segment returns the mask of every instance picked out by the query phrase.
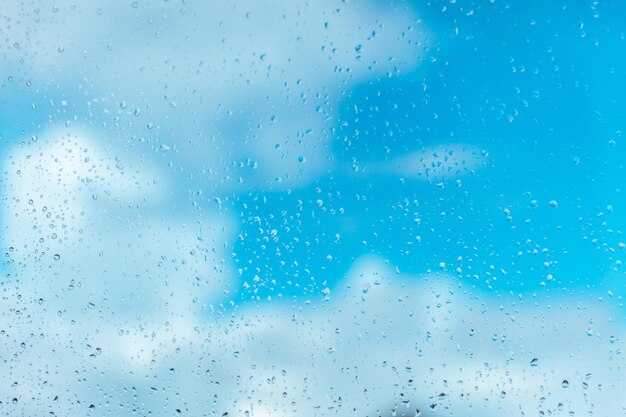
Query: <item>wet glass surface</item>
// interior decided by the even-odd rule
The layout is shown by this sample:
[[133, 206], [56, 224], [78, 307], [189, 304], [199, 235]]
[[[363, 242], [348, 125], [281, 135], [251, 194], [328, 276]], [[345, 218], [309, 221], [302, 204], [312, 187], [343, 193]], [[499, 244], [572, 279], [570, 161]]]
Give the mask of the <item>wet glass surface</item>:
[[623, 309], [626, 202], [623, 192], [626, 77], [625, 4], [615, 1], [300, 1], [32, 1], [4, 0], [0, 5], [0, 108], [2, 276], [0, 280], [0, 416], [105, 416], [618, 416], [626, 413], [623, 348], [626, 322]]

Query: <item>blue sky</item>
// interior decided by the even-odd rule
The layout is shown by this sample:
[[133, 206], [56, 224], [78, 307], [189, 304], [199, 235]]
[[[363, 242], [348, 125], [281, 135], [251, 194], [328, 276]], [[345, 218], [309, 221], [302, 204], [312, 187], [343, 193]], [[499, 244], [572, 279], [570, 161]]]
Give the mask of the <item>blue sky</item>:
[[226, 2], [218, 4], [167, 1], [103, 3], [33, 5], [10, 1], [0, 15], [0, 130], [3, 164], [2, 193], [3, 297], [0, 327], [7, 340], [0, 350], [4, 363], [0, 413], [22, 416], [44, 408], [60, 415], [221, 415], [225, 412], [263, 416], [310, 415], [388, 415], [393, 410], [428, 416], [432, 405], [450, 415], [514, 415], [518, 412], [583, 410], [612, 416], [624, 411], [623, 396], [622, 368], [624, 219], [622, 130], [626, 75], [625, 32], [620, 28], [626, 9], [617, 2], [375, 2]]

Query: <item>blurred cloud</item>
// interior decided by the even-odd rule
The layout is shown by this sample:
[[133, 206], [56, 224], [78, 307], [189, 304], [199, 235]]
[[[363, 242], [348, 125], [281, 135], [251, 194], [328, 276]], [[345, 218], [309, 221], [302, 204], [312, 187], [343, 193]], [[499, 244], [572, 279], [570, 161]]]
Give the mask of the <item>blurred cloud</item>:
[[10, 151], [5, 167], [3, 222], [6, 226], [2, 240], [10, 258], [10, 264], [32, 296], [38, 295], [45, 299], [48, 305], [56, 304], [59, 311], [72, 310], [77, 313], [92, 303], [111, 320], [126, 320], [157, 312], [175, 315], [195, 304], [201, 305], [227, 287], [233, 277], [228, 265], [225, 244], [229, 240], [232, 227], [228, 215], [188, 213], [184, 216], [169, 210], [171, 202], [163, 192], [168, 181], [143, 161], [122, 160], [113, 156], [91, 138], [95, 135], [80, 131], [66, 130], [45, 134], [35, 142], [18, 145]]
[[132, 146], [156, 160], [164, 160], [183, 173], [180, 177], [201, 186], [228, 189], [255, 186], [283, 188], [306, 184], [330, 168], [331, 154], [328, 146], [333, 138], [335, 108], [350, 87], [365, 80], [393, 75], [416, 67], [429, 41], [427, 33], [417, 14], [405, 3], [353, 2], [327, 0], [314, 2], [298, 1], [177, 2], [173, 1], [103, 2], [93, 0], [79, 3], [64, 2], [35, 8], [22, 3], [11, 2], [0, 13], [8, 23], [4, 32], [11, 46], [0, 57], [1, 65], [39, 86], [59, 84], [69, 109], [101, 120], [109, 138], [123, 133], [119, 143], [124, 147]]
[[429, 147], [423, 150], [404, 155], [374, 167], [375, 172], [391, 173], [405, 177], [432, 181], [433, 180], [453, 179], [474, 173], [487, 164], [488, 153], [474, 146], [461, 144], [451, 144], [449, 145], [438, 145]]
[[[46, 310], [46, 303], [27, 307], [32, 320], [42, 328], [40, 337], [27, 335], [36, 326], [12, 325], [3, 316], [2, 325], [11, 339], [28, 341], [27, 346], [2, 369], [3, 380], [19, 382], [10, 391], [19, 401], [5, 406], [28, 415], [45, 405], [54, 412], [68, 416], [83, 415], [177, 414], [212, 415], [289, 416], [294, 415], [441, 415], [494, 416], [545, 413], [619, 415], [624, 413], [622, 340], [612, 335], [624, 333], [620, 326], [613, 324], [608, 311], [569, 299], [536, 299], [528, 303], [513, 296], [495, 300], [483, 299], [455, 284], [453, 278], [444, 275], [398, 276], [380, 259], [363, 259], [357, 262], [342, 286], [305, 306], [278, 302], [262, 308], [212, 314], [205, 319], [193, 318], [184, 309], [180, 318], [130, 322], [116, 326], [100, 312], [86, 311], [65, 325]], [[32, 368], [24, 363], [40, 356], [51, 372], [33, 384]], [[151, 297], [147, 287], [143, 296]]]

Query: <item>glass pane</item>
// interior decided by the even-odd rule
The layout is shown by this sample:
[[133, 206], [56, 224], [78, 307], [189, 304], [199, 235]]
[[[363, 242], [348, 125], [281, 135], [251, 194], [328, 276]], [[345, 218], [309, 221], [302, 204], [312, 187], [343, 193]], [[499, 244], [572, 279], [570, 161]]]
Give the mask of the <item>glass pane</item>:
[[0, 6], [0, 109], [2, 268], [0, 283], [0, 415], [7, 416], [465, 416], [618, 416], [626, 414], [623, 347], [625, 279], [624, 120], [626, 85], [625, 3], [596, 1], [416, 0], [222, 0], [98, 0], [70, 1], [4, 0]]

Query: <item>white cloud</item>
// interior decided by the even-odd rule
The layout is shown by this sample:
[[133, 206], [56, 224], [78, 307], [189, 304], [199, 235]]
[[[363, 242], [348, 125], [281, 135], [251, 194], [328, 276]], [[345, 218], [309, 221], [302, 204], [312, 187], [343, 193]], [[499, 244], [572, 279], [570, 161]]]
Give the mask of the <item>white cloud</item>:
[[[619, 415], [624, 413], [623, 359], [619, 352], [623, 328], [611, 322], [608, 310], [566, 299], [537, 299], [525, 304], [516, 297], [495, 299], [479, 297], [458, 287], [450, 276], [398, 276], [379, 259], [357, 261], [343, 286], [332, 291], [329, 302], [318, 300], [307, 306], [278, 302], [259, 309], [252, 308], [209, 314], [204, 319], [182, 310], [183, 321], [131, 321], [119, 328], [111, 325], [109, 315], [79, 317], [75, 325], [59, 325], [63, 321], [49, 314], [30, 313], [44, 321], [49, 335], [25, 354], [30, 362], [55, 369], [51, 385], [41, 388], [47, 394], [61, 391], [64, 402], [55, 409], [66, 416], [82, 415], [90, 403], [95, 405], [94, 415], [105, 415], [115, 403], [125, 405], [116, 415], [130, 415], [131, 407], [140, 413], [169, 414], [178, 409], [191, 416], [205, 413], [260, 416], [323, 415], [393, 415], [414, 415], [418, 408], [423, 416], [436, 415], [494, 416], [545, 413]], [[14, 372], [3, 379], [26, 380], [24, 373], [38, 366], [30, 366]], [[26, 398], [32, 385], [15, 390]], [[589, 321], [593, 321], [594, 337], [587, 336]], [[24, 336], [30, 329], [20, 326]], [[89, 356], [100, 347], [102, 353]], [[77, 383], [74, 370], [83, 382]], [[30, 410], [25, 403], [20, 410]]]
[[457, 178], [474, 173], [486, 165], [488, 153], [474, 146], [461, 144], [451, 144], [449, 145], [438, 145], [429, 147], [420, 151], [398, 157], [388, 162], [373, 166], [373, 171], [379, 173], [390, 173], [409, 178], [421, 179], [430, 181]]
[[87, 116], [83, 103], [88, 102], [88, 116], [91, 121], [104, 122], [110, 138], [120, 136], [121, 145], [128, 147], [131, 143], [141, 152], [173, 164], [184, 171], [182, 179], [192, 174], [196, 184], [210, 184], [220, 189], [255, 186], [290, 187], [308, 182], [325, 172], [329, 165], [329, 148], [338, 103], [353, 84], [415, 68], [428, 44], [425, 28], [414, 11], [403, 3], [381, 5], [373, 1], [347, 2], [336, 0], [313, 1], [245, 1], [232, 2], [134, 2], [111, 2], [89, 1], [36, 7], [11, 2], [0, 14], [10, 21], [3, 34], [12, 46], [0, 56], [0, 64], [33, 82], [36, 87], [60, 85], [67, 102], [66, 115]]
[[2, 245], [8, 249], [13, 269], [32, 293], [47, 298], [54, 293], [54, 299], [46, 301], [77, 314], [91, 303], [103, 314], [121, 321], [137, 317], [147, 319], [157, 314], [176, 316], [181, 310], [197, 304], [198, 313], [204, 304], [228, 287], [232, 278], [225, 245], [232, 232], [228, 215], [187, 213], [179, 209], [180, 215], [170, 214], [168, 196], [162, 194], [167, 182], [144, 162], [116, 158], [99, 146], [88, 133], [69, 130], [50, 133], [33, 142], [17, 146], [10, 152], [5, 167], [3, 222], [6, 226]]

